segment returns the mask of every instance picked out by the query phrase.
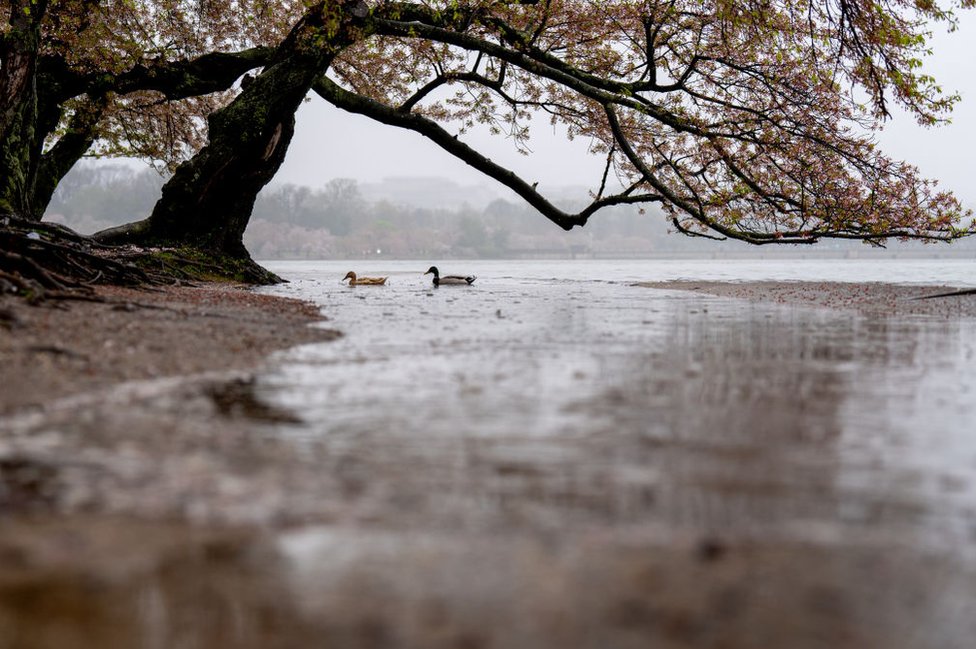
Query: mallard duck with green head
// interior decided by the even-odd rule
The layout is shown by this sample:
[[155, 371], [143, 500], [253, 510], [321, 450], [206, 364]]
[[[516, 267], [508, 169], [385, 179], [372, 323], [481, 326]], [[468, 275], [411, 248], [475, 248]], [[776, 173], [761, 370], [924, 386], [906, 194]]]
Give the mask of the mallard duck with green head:
[[472, 275], [465, 276], [457, 275], [449, 275], [441, 276], [437, 267], [432, 265], [424, 274], [433, 274], [433, 282], [434, 286], [449, 285], [470, 285], [475, 281], [476, 277]]

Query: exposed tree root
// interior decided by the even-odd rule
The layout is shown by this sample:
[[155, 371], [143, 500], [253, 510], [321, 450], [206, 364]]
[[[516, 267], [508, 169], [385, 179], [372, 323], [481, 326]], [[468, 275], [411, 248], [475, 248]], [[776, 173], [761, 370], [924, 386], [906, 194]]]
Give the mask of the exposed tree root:
[[0, 224], [0, 277], [4, 282], [5, 292], [14, 292], [36, 302], [60, 294], [82, 295], [92, 293], [92, 286], [98, 284], [112, 284], [124, 286], [137, 286], [159, 284], [167, 281], [166, 277], [151, 274], [119, 257], [116, 252], [64, 228], [18, 220], [7, 217]]
[[0, 221], [0, 294], [15, 293], [33, 302], [82, 299], [99, 300], [92, 287], [98, 285], [109, 285], [146, 288], [175, 283], [222, 280], [246, 283], [271, 283], [282, 281], [249, 259], [227, 259], [190, 249], [147, 248], [130, 245], [120, 246], [106, 245], [58, 225], [32, 222], [4, 216]]

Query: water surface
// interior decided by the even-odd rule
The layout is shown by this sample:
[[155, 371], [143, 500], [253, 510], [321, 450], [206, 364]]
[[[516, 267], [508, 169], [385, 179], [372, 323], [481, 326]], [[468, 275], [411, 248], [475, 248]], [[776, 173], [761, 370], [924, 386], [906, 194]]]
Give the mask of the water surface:
[[[401, 625], [435, 599], [452, 623], [473, 625], [480, 646], [639, 646], [649, 638], [676, 646], [708, 646], [720, 636], [730, 646], [755, 646], [756, 637], [797, 646], [968, 647], [975, 613], [972, 542], [976, 528], [976, 322], [917, 316], [885, 317], [736, 300], [636, 287], [633, 282], [671, 279], [881, 281], [972, 286], [974, 264], [960, 261], [628, 262], [454, 262], [440, 270], [478, 274], [474, 287], [434, 289], [417, 262], [295, 262], [270, 265], [292, 282], [271, 291], [315, 301], [344, 337], [335, 343], [303, 347], [283, 355], [280, 369], [261, 378], [262, 396], [296, 413], [302, 424], [276, 428], [275, 434], [323, 454], [322, 470], [336, 477], [335, 520], [283, 536], [280, 547], [302, 576], [292, 585], [327, 609], [352, 592], [378, 604], [393, 596]], [[348, 288], [338, 281], [348, 271], [390, 275], [389, 286]], [[709, 626], [714, 606], [731, 606], [736, 612]], [[425, 632], [406, 632], [406, 645], [424, 644]], [[673, 619], [682, 610], [690, 630]]]
[[[361, 463], [384, 476], [369, 506], [424, 524], [519, 525], [560, 527], [592, 517], [622, 525], [688, 525], [695, 529], [802, 528], [827, 521], [852, 534], [873, 534], [875, 522], [890, 521], [934, 542], [948, 542], [947, 533], [967, 535], [976, 453], [973, 431], [976, 376], [974, 323], [921, 317], [869, 317], [847, 312], [766, 305], [631, 286], [632, 280], [680, 278], [852, 278], [844, 263], [658, 262], [456, 262], [457, 270], [480, 275], [474, 286], [432, 288], [416, 263], [398, 262], [357, 271], [391, 274], [388, 287], [345, 287], [337, 282], [351, 262], [278, 264], [272, 267], [293, 282], [274, 291], [316, 301], [345, 338], [335, 343], [308, 346], [288, 354], [282, 370], [264, 379], [268, 392], [307, 423], [281, 433], [323, 444], [336, 453], [336, 463]], [[963, 284], [973, 264], [919, 262], [855, 265], [858, 275], [911, 282]], [[424, 513], [400, 510], [382, 498], [408, 498]]]
[[[13, 468], [27, 485], [43, 485], [43, 471], [107, 494], [114, 511], [181, 511], [188, 520], [222, 522], [212, 527], [107, 517], [43, 520], [5, 527], [0, 556], [14, 568], [0, 574], [0, 648], [193, 647], [640, 648], [650, 647], [970, 648], [976, 628], [976, 320], [963, 318], [868, 315], [846, 311], [759, 303], [634, 286], [636, 280], [853, 280], [972, 286], [976, 264], [962, 261], [714, 261], [443, 262], [441, 271], [478, 274], [475, 286], [433, 288], [418, 262], [281, 262], [268, 265], [291, 283], [266, 290], [316, 302], [342, 339], [285, 351], [257, 378], [215, 387], [138, 386], [139, 397], [111, 403], [79, 401], [72, 412], [20, 426], [14, 438], [25, 459]], [[248, 411], [276, 416], [232, 416], [214, 428], [213, 394], [247, 397]], [[347, 271], [391, 276], [385, 287], [348, 287], [339, 282]], [[162, 422], [134, 446], [126, 417]], [[66, 568], [74, 555], [86, 558], [78, 572]]]

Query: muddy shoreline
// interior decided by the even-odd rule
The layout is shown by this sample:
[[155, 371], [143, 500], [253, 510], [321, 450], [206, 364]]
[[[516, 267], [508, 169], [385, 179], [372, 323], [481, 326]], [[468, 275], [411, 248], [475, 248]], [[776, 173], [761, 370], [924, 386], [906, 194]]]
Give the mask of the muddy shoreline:
[[976, 318], [976, 294], [954, 294], [963, 290], [949, 286], [914, 286], [880, 283], [800, 282], [745, 282], [683, 281], [641, 282], [636, 285], [647, 288], [696, 292], [710, 295], [785, 305], [838, 309], [882, 316], [923, 315], [945, 318]]
[[56, 301], [32, 308], [21, 300], [0, 296], [0, 364], [4, 369], [4, 388], [0, 393], [0, 415], [24, 408], [41, 408], [50, 400], [110, 386], [124, 381], [155, 379], [212, 371], [251, 370], [261, 365], [270, 353], [305, 343], [334, 339], [339, 333], [324, 326], [310, 326], [325, 319], [315, 306], [295, 300], [271, 297], [231, 285], [214, 284], [201, 286], [138, 290], [110, 287], [99, 288], [94, 296], [98, 301], [77, 300]]

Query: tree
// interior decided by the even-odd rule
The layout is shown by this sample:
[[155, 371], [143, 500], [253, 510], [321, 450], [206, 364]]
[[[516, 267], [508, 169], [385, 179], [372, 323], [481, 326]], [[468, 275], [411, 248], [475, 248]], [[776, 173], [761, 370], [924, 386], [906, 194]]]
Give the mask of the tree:
[[[956, 199], [919, 175], [915, 167], [884, 156], [871, 137], [897, 103], [927, 126], [945, 121], [958, 96], [946, 94], [921, 69], [929, 23], [955, 24], [950, 7], [912, 0], [771, 0], [757, 1], [627, 0], [611, 3], [576, 0], [429, 0], [421, 3], [347, 0], [312, 4], [298, 17], [298, 6], [287, 2], [280, 15], [295, 17], [252, 81], [208, 118], [207, 144], [176, 170], [149, 219], [102, 235], [102, 239], [193, 245], [235, 258], [247, 258], [241, 239], [257, 192], [275, 175], [294, 132], [293, 112], [311, 89], [340, 108], [422, 134], [465, 163], [512, 189], [547, 219], [566, 229], [584, 225], [595, 212], [611, 205], [656, 203], [685, 234], [766, 243], [812, 243], [828, 237], [875, 241], [896, 237], [947, 241], [972, 233], [976, 227]], [[483, 123], [528, 153], [530, 118], [539, 114], [566, 126], [571, 136], [586, 138], [607, 163], [589, 204], [574, 213], [558, 208], [531, 183], [475, 150], [462, 138], [469, 127]], [[215, 57], [225, 47], [260, 43], [214, 20], [233, 39], [200, 39]], [[972, 8], [976, 0], [959, 0], [955, 7]], [[193, 83], [180, 97], [204, 91]], [[269, 46], [279, 32], [271, 30], [263, 43]], [[187, 66], [167, 59], [155, 66]]]
[[[277, 20], [257, 20], [268, 5], [260, 0], [210, 0], [202, 4], [175, 0], [148, 1], [60, 0], [54, 3], [32, 0], [0, 0], [0, 14], [8, 17], [0, 45], [0, 212], [39, 221], [59, 181], [84, 154], [127, 155], [150, 159], [171, 168], [197, 151], [205, 140], [204, 117], [226, 103], [234, 94], [228, 91], [243, 73], [265, 65], [273, 49], [264, 43], [277, 43], [283, 26]], [[282, 15], [301, 15], [284, 9], [290, 3], [283, 3]]]
[[[0, 143], [4, 144], [0, 152], [0, 197], [5, 197], [12, 193], [20, 193], [27, 182], [26, 172], [30, 164], [25, 155], [34, 136], [38, 101], [36, 85], [38, 52], [41, 35], [41, 24], [46, 8], [46, 1], [13, 0], [10, 4], [7, 25], [0, 38]], [[14, 207], [0, 198], [0, 211]]]
[[[683, 233], [741, 239], [753, 243], [811, 243], [826, 237], [874, 240], [890, 236], [950, 239], [973, 227], [956, 225], [966, 213], [954, 198], [920, 177], [915, 167], [890, 160], [877, 150], [869, 134], [889, 115], [889, 103], [898, 102], [927, 125], [943, 120], [958, 97], [941, 95], [933, 79], [917, 71], [924, 48], [922, 19], [951, 20], [951, 15], [929, 3], [807, 2], [661, 2], [604, 3], [552, 2], [532, 7], [513, 5], [478, 15], [467, 30], [449, 29], [430, 21], [377, 20], [387, 60], [407, 60], [402, 50], [431, 50], [429, 43], [445, 43], [427, 77], [417, 82], [395, 84], [402, 75], [396, 67], [380, 77], [385, 94], [377, 93], [377, 81], [339, 58], [331, 75], [318, 79], [314, 90], [335, 105], [427, 136], [453, 155], [509, 186], [548, 218], [565, 229], [584, 224], [595, 209], [622, 202], [659, 202]], [[523, 181], [470, 148], [434, 120], [448, 118], [489, 123], [521, 143], [529, 135], [524, 125], [531, 111], [543, 111], [569, 127], [571, 135], [590, 137], [607, 156], [607, 170], [591, 205], [572, 215], [559, 211]], [[450, 85], [461, 86], [451, 104], [419, 106], [434, 90]], [[613, 171], [624, 190], [605, 197], [607, 176]]]
[[273, 177], [282, 163], [294, 130], [294, 115], [314, 80], [340, 52], [355, 41], [360, 23], [369, 11], [360, 0], [345, 0], [337, 3], [319, 3], [306, 12], [275, 51], [264, 70], [247, 84], [235, 100], [209, 117], [209, 141], [192, 159], [178, 167], [173, 177], [163, 188], [162, 197], [147, 220], [106, 232], [101, 238], [108, 241], [146, 241], [194, 245], [215, 253], [237, 259], [249, 260], [243, 237], [257, 194]]
[[[869, 135], [889, 114], [889, 104], [896, 101], [928, 125], [943, 120], [958, 97], [942, 95], [932, 79], [918, 71], [924, 47], [923, 19], [952, 21], [952, 14], [928, 2], [768, 2], [756, 4], [720, 0], [712, 2], [511, 2], [410, 5], [379, 2], [365, 15], [336, 16], [356, 23], [339, 39], [330, 39], [331, 54], [312, 88], [333, 105], [424, 135], [466, 163], [508, 186], [553, 222], [566, 229], [583, 225], [599, 208], [622, 203], [660, 203], [681, 232], [757, 243], [811, 243], [825, 237], [876, 241], [889, 236], [950, 240], [972, 230], [972, 224], [958, 225], [967, 214], [954, 197], [919, 176], [915, 167], [891, 160], [878, 151]], [[527, 118], [539, 111], [568, 126], [573, 136], [589, 137], [606, 156], [606, 171], [590, 204], [574, 214], [561, 211], [526, 181], [469, 147], [444, 125], [486, 123], [524, 147], [528, 139]], [[208, 179], [203, 178], [188, 186], [193, 196]], [[212, 222], [232, 223], [230, 216], [212, 218]], [[247, 90], [234, 103], [247, 101]]]

